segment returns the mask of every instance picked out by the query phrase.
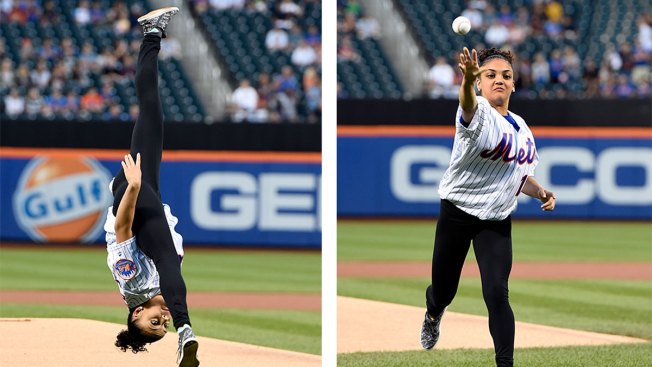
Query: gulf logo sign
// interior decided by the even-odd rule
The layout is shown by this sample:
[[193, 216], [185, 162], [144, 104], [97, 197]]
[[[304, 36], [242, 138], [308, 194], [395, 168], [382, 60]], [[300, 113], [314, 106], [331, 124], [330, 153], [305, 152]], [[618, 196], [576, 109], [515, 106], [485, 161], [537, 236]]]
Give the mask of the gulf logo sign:
[[41, 156], [31, 160], [21, 174], [13, 199], [13, 209], [18, 224], [33, 240], [43, 242], [91, 242], [99, 236], [105, 218], [106, 208], [111, 205], [111, 195], [107, 187], [111, 177], [108, 171], [93, 158], [85, 157], [61, 157]]

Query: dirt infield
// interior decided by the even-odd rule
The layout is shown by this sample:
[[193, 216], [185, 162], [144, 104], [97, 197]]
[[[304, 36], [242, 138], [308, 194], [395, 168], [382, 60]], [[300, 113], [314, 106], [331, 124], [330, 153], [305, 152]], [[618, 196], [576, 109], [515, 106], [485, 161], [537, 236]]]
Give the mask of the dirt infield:
[[[294, 294], [260, 293], [216, 292], [191, 292], [187, 297], [189, 308], [226, 308], [280, 310], [316, 311], [321, 310], [321, 296], [317, 294]], [[16, 291], [0, 290], [0, 303], [24, 303], [105, 306], [124, 306], [124, 302], [118, 292], [107, 292], [87, 291], [81, 292], [53, 291]]]
[[[338, 353], [382, 351], [397, 351], [420, 350], [419, 334], [424, 315], [424, 308], [338, 296], [338, 330], [337, 349]], [[516, 321], [516, 348], [629, 343], [648, 342], [641, 339], [545, 326]], [[487, 327], [488, 321], [486, 317], [447, 312], [442, 321], [441, 336], [437, 349], [476, 348], [493, 348], [492, 340]]]
[[[652, 280], [652, 263], [559, 263], [526, 262], [522, 263], [514, 263], [512, 269], [510, 279], [603, 279], [626, 280]], [[431, 269], [431, 262], [338, 262], [338, 277], [365, 277], [369, 278], [378, 277], [430, 277]], [[476, 261], [467, 261], [463, 267], [462, 277], [479, 277], [479, 270]]]
[[[1, 365], [6, 366], [34, 367], [51, 366], [82, 367], [146, 366], [171, 367], [176, 366], [177, 334], [172, 332], [160, 341], [149, 346], [146, 353], [133, 354], [129, 352], [123, 353], [112, 345], [115, 336], [124, 326], [97, 321], [74, 319], [0, 319], [0, 346], [2, 353]], [[321, 356], [274, 349], [202, 337], [198, 337], [200, 362], [202, 366], [275, 367], [321, 367]]]

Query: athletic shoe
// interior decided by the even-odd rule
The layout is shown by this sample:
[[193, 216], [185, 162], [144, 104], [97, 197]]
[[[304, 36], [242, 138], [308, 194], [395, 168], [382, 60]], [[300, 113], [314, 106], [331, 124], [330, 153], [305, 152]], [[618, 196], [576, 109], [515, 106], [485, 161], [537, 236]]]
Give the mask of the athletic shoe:
[[198, 343], [190, 325], [185, 324], [177, 330], [179, 337], [177, 356], [177, 364], [181, 367], [197, 367], [200, 363], [197, 358]]
[[179, 7], [167, 7], [154, 10], [138, 18], [138, 22], [143, 28], [144, 34], [155, 34], [160, 33], [161, 38], [166, 38], [166, 33], [165, 31], [171, 17], [179, 11]]
[[421, 344], [424, 349], [431, 349], [437, 344], [440, 334], [440, 324], [445, 310], [435, 318], [431, 318], [427, 311], [426, 311], [424, 319], [422, 326], [420, 338]]

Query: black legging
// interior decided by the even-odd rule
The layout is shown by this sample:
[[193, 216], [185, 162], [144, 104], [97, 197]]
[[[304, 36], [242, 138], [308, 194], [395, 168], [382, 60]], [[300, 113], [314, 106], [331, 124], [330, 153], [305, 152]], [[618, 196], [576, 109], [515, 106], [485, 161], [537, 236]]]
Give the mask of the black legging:
[[441, 200], [441, 210], [437, 224], [432, 264], [432, 283], [426, 291], [426, 303], [429, 314], [433, 316], [439, 315], [452, 301], [456, 293], [465, 259], [472, 241], [481, 276], [483, 296], [489, 313], [489, 328], [494, 342], [497, 366], [513, 366], [514, 340], [515, 326], [513, 313], [508, 300], [508, 280], [512, 264], [511, 216], [501, 221], [482, 220], [463, 211], [447, 200]]
[[[162, 156], [163, 130], [163, 119], [158, 89], [158, 53], [160, 49], [160, 37], [146, 34], [140, 48], [135, 82], [140, 112], [132, 133], [130, 153], [135, 159], [137, 152], [141, 154], [142, 183], [136, 204], [134, 221], [132, 227], [139, 248], [153, 260], [160, 277], [160, 286], [162, 295], [171, 313], [176, 328], [190, 323], [186, 300], [186, 287], [181, 274], [180, 260], [175, 248], [161, 201], [159, 187], [160, 179], [159, 175]], [[114, 201], [113, 206], [114, 216], [128, 184], [123, 169], [119, 170], [113, 184]]]

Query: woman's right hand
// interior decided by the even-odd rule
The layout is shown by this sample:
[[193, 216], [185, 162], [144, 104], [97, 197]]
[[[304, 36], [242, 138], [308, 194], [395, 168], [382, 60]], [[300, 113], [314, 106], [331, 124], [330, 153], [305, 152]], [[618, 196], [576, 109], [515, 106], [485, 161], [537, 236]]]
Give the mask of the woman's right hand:
[[480, 68], [478, 61], [477, 51], [474, 49], [470, 53], [467, 47], [464, 47], [463, 51], [460, 55], [460, 61], [458, 64], [459, 68], [462, 73], [464, 77], [464, 81], [472, 84], [483, 71]]
[[125, 155], [124, 159], [121, 163], [128, 183], [133, 186], [140, 187], [142, 174], [140, 168], [141, 162], [140, 153], [137, 153], [136, 161], [134, 163], [133, 157], [129, 154]]

